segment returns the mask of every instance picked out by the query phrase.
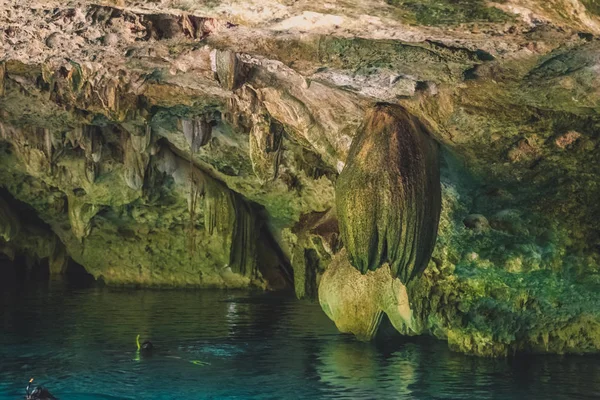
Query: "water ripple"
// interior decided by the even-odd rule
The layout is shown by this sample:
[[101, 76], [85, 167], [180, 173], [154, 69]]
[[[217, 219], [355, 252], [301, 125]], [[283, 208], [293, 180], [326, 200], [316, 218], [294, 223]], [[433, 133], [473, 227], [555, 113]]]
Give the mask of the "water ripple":
[[[216, 291], [130, 291], [102, 288], [75, 291], [54, 287], [0, 296], [0, 400], [21, 398], [27, 380], [32, 376], [63, 400], [136, 399], [527, 399], [535, 398], [574, 399], [597, 398], [600, 394], [600, 359], [596, 357], [563, 357], [541, 356], [502, 360], [481, 359], [450, 353], [444, 343], [428, 339], [417, 339], [383, 344], [360, 343], [350, 336], [340, 334], [316, 304], [271, 294]], [[136, 352], [135, 340], [137, 333], [156, 344], [153, 356], [145, 357]]]

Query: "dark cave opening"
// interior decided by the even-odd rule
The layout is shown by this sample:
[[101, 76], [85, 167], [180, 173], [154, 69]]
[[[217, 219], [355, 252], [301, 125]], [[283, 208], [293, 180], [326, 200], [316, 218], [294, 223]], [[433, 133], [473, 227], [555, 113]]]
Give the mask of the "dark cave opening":
[[[47, 282], [51, 280], [63, 280], [71, 285], [80, 286], [90, 286], [94, 281], [93, 276], [88, 273], [85, 268], [68, 257], [66, 264], [60, 275], [52, 275], [50, 268], [50, 256], [40, 256], [25, 244], [30, 241], [35, 241], [33, 234], [41, 234], [51, 237], [55, 234], [49, 225], [38, 216], [36, 210], [29, 205], [13, 197], [9, 191], [4, 188], [0, 187], [0, 198], [8, 205], [10, 212], [17, 216], [21, 226], [20, 237], [9, 241], [0, 238], [0, 288], [19, 287], [32, 283]], [[63, 246], [56, 235], [56, 246]]]

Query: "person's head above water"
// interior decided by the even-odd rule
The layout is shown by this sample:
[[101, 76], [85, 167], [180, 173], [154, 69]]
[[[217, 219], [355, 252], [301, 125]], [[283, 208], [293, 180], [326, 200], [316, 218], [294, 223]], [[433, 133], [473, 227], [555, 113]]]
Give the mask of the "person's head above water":
[[31, 377], [27, 386], [26, 391], [26, 395], [25, 400], [57, 400], [45, 387], [38, 386], [31, 390], [31, 385], [34, 379]]
[[149, 352], [153, 350], [153, 345], [151, 341], [148, 340], [144, 341], [140, 346], [140, 340], [139, 342], [140, 337], [139, 333], [136, 338], [136, 342], [138, 351], [140, 351]]

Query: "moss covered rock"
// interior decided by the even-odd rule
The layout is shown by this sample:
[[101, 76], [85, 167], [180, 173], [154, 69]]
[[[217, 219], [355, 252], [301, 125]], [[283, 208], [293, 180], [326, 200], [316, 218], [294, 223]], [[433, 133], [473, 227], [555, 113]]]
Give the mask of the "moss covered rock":
[[439, 157], [437, 144], [429, 136], [420, 122], [399, 106], [379, 104], [369, 111], [364, 126], [354, 139], [346, 164], [336, 183], [336, 202], [342, 238], [352, 264], [362, 273], [376, 270], [385, 263], [389, 263], [394, 277], [398, 277], [406, 284], [426, 267], [436, 240], [440, 209]]

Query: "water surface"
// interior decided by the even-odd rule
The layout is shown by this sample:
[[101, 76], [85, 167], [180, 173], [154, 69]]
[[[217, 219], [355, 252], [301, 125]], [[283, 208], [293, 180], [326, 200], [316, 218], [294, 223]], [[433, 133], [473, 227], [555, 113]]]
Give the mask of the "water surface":
[[[481, 359], [448, 352], [445, 343], [429, 339], [396, 340], [392, 342], [362, 343], [338, 332], [317, 305], [280, 295], [234, 291], [159, 291], [100, 288], [74, 289], [53, 281], [47, 285], [0, 291], [0, 400], [21, 398], [28, 379], [32, 376], [62, 400], [139, 399], [571, 399], [600, 398], [600, 357], [529, 356], [506, 360]], [[154, 342], [156, 349], [152, 357], [144, 357], [136, 352], [135, 338], [137, 334]]]

